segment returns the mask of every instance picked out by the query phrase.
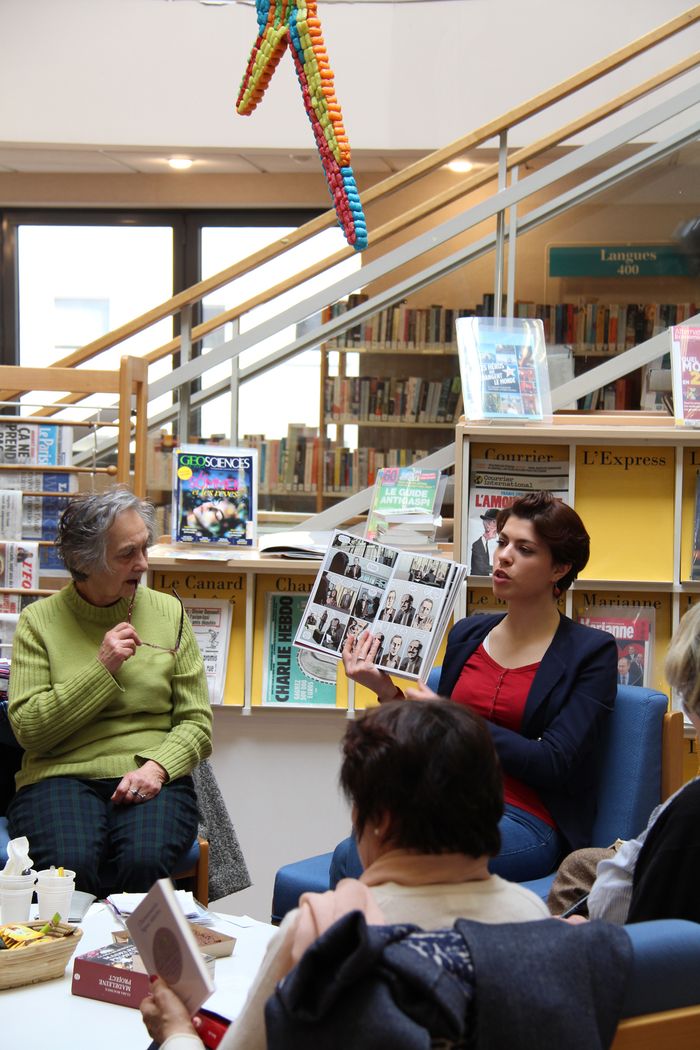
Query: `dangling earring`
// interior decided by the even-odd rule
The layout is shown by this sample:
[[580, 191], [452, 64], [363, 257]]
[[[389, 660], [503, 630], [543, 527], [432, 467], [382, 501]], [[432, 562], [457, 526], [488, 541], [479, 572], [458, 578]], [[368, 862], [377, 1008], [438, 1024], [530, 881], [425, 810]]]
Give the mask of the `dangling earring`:
[[379, 830], [376, 826], [373, 830], [373, 834], [376, 836], [380, 835], [379, 834]]
[[553, 595], [555, 599], [558, 599], [561, 595], [562, 592], [560, 587], [555, 583], [553, 586]]

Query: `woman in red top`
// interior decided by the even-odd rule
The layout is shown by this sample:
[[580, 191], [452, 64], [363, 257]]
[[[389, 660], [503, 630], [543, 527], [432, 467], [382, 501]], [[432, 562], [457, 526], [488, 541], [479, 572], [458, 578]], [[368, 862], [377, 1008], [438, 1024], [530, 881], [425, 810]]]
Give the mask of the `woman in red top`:
[[[502, 849], [490, 868], [504, 877], [520, 881], [537, 878], [552, 871], [563, 853], [589, 843], [595, 808], [599, 745], [603, 728], [615, 701], [617, 675], [617, 646], [611, 635], [573, 622], [558, 611], [557, 600], [588, 562], [590, 541], [582, 521], [573, 509], [546, 492], [533, 492], [500, 511], [492, 581], [494, 595], [506, 604], [506, 614], [482, 614], [459, 621], [449, 634], [438, 692], [470, 707], [486, 717], [503, 768], [506, 809], [501, 825]], [[344, 648], [343, 659], [348, 677], [376, 691], [380, 702], [404, 696], [387, 673], [374, 665], [376, 640], [366, 632]], [[435, 696], [423, 683], [405, 693], [410, 700]]]

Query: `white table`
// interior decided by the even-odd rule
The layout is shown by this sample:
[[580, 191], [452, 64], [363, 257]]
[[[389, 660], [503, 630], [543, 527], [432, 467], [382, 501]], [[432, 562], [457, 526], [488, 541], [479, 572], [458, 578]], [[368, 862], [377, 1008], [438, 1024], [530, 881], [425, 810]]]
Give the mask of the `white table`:
[[[63, 978], [15, 989], [0, 991], [0, 1044], [9, 1050], [143, 1050], [151, 1042], [138, 1010], [72, 995], [71, 990], [72, 959]], [[207, 1004], [215, 1008], [216, 999], [221, 998], [231, 1016], [239, 1013], [270, 938], [276, 931], [276, 927], [244, 917], [231, 916], [220, 913], [216, 925], [224, 932], [237, 938], [233, 957], [216, 959], [215, 974], [216, 991]], [[111, 943], [111, 933], [116, 927], [114, 918], [103, 904], [94, 904], [81, 924], [83, 935], [75, 953], [80, 954]]]

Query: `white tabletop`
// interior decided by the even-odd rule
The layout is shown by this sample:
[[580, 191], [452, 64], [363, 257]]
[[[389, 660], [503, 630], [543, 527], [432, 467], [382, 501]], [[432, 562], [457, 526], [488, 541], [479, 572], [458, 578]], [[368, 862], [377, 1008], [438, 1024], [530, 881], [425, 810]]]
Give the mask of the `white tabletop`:
[[[72, 959], [63, 978], [15, 989], [0, 991], [0, 1042], [3, 1047], [27, 1050], [142, 1050], [150, 1044], [139, 1010], [72, 995], [71, 990]], [[216, 991], [206, 1005], [213, 1009], [225, 1003], [227, 1015], [236, 1016], [242, 1007], [247, 991], [258, 968], [268, 942], [277, 929], [273, 926], [250, 919], [219, 913], [216, 927], [236, 938], [233, 957], [216, 959], [215, 972]], [[115, 921], [103, 904], [94, 904], [81, 924], [83, 935], [77, 948], [78, 955], [110, 943]]]

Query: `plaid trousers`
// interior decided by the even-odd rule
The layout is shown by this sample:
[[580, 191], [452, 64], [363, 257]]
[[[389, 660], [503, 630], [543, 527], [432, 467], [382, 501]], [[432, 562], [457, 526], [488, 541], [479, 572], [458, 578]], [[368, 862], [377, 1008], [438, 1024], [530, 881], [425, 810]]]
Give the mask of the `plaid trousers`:
[[49, 778], [20, 789], [11, 802], [7, 813], [10, 837], [27, 836], [35, 870], [63, 866], [76, 872], [76, 887], [100, 898], [114, 891], [145, 892], [159, 878], [169, 876], [177, 862], [193, 843], [198, 828], [198, 807], [191, 777], [183, 777], [163, 785], [158, 795], [144, 803], [115, 805], [110, 798], [121, 778], [89, 780], [66, 776]]

